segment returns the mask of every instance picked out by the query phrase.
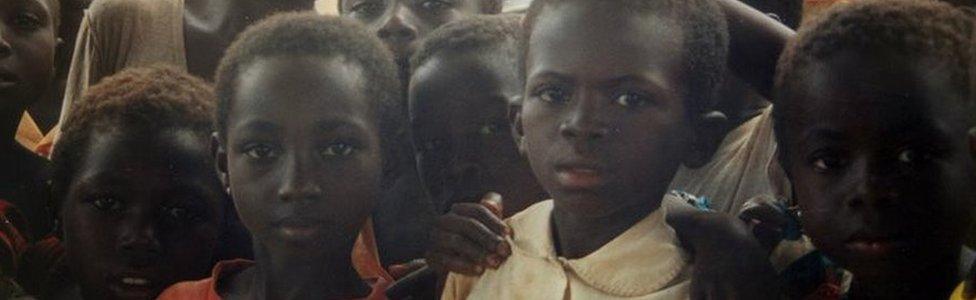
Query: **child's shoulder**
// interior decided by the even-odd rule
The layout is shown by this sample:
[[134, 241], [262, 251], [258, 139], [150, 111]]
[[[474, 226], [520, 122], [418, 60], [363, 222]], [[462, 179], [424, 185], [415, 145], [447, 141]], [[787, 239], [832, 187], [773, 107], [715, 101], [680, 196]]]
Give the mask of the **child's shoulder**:
[[241, 259], [234, 259], [236, 260], [221, 261], [214, 267], [211, 276], [201, 280], [179, 282], [167, 288], [159, 295], [158, 300], [177, 299], [188, 299], [217, 300], [222, 299], [218, 294], [219, 285], [226, 279], [238, 274], [253, 265], [253, 261]]
[[527, 222], [532, 222], [536, 220], [543, 219], [547, 220], [553, 209], [554, 202], [551, 200], [540, 201], [517, 213], [511, 216], [505, 220], [506, 224], [514, 228], [517, 227], [532, 226]]

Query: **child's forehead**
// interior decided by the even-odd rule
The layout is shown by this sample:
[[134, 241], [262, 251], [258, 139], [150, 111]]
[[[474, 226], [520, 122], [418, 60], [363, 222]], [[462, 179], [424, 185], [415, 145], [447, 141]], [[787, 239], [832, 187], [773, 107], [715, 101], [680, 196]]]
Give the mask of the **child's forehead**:
[[369, 80], [365, 76], [364, 70], [360, 64], [342, 57], [325, 58], [312, 56], [274, 56], [276, 57], [259, 58], [243, 69], [237, 86], [233, 112], [241, 108], [302, 110], [314, 106], [350, 106], [358, 108], [367, 107], [364, 95]]

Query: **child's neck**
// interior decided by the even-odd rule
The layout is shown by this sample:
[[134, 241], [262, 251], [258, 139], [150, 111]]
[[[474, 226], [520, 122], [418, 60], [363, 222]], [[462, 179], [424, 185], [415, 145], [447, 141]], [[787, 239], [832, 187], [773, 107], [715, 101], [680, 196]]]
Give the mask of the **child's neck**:
[[960, 283], [959, 272], [959, 253], [951, 257], [947, 257], [937, 262], [930, 268], [918, 270], [909, 274], [902, 274], [903, 276], [893, 282], [871, 282], [859, 281], [855, 273], [848, 293], [849, 299], [948, 299], [952, 291]]
[[[330, 253], [323, 253], [315, 257], [295, 257], [290, 255], [274, 254], [261, 247], [256, 245], [255, 250], [256, 263], [251, 277], [249, 299], [341, 299], [360, 298], [366, 296], [369, 292], [369, 287], [360, 277], [352, 264], [351, 256], [353, 244], [351, 240], [347, 246], [334, 248], [340, 250]], [[329, 243], [323, 245], [335, 245]]]
[[596, 251], [636, 224], [658, 208], [660, 201], [634, 201], [633, 204], [619, 208], [609, 214], [598, 216], [592, 216], [584, 212], [575, 211], [571, 208], [563, 208], [557, 200], [552, 214], [553, 240], [557, 255], [570, 259], [576, 259], [584, 257]]

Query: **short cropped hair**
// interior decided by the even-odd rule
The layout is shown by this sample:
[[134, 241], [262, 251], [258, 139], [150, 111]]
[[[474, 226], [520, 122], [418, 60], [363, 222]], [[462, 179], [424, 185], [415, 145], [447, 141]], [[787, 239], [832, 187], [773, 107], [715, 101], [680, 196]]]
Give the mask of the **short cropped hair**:
[[[607, 5], [617, 5], [628, 11], [644, 14], [660, 14], [677, 22], [683, 29], [685, 55], [682, 81], [689, 83], [687, 91], [681, 91], [685, 98], [689, 113], [694, 114], [701, 113], [712, 109], [716, 101], [717, 91], [725, 77], [729, 40], [726, 20], [718, 4], [713, 0], [600, 0]], [[572, 1], [590, 1], [588, 0], [535, 0], [530, 6], [524, 21], [522, 39], [521, 39], [523, 58], [527, 57], [533, 30], [539, 16], [547, 5]], [[525, 62], [521, 68], [522, 79], [526, 77]]]
[[[64, 198], [77, 171], [86, 155], [93, 136], [98, 132], [116, 131], [148, 134], [166, 129], [186, 129], [205, 138], [210, 136], [213, 130], [212, 116], [216, 101], [212, 88], [202, 80], [172, 67], [156, 66], [152, 67], [127, 69], [104, 79], [87, 90], [80, 101], [74, 104], [72, 112], [63, 124], [61, 134], [53, 153], [52, 185], [56, 200]], [[56, 211], [60, 211], [60, 201], [52, 205]]]
[[778, 63], [774, 87], [774, 97], [777, 101], [773, 116], [778, 140], [783, 144], [785, 136], [779, 135], [799, 104], [795, 99], [801, 85], [806, 78], [802, 75], [805, 69], [817, 62], [826, 60], [842, 51], [857, 51], [861, 53], [874, 53], [878, 51], [893, 51], [916, 58], [928, 57], [940, 60], [948, 71], [953, 88], [964, 92], [968, 100], [972, 94], [972, 76], [970, 66], [974, 64], [973, 39], [973, 20], [971, 15], [942, 2], [926, 0], [869, 0], [831, 8], [826, 13], [802, 28], [784, 51]]
[[[503, 0], [479, 0], [480, 4], [481, 12], [485, 14], [497, 14], [503, 11]], [[337, 11], [341, 13], [343, 12], [342, 5], [343, 1], [347, 0], [338, 0], [337, 3]]]
[[216, 77], [216, 92], [218, 100], [216, 122], [220, 139], [226, 140], [227, 117], [238, 88], [240, 73], [258, 59], [270, 57], [311, 56], [326, 58], [345, 57], [362, 67], [363, 75], [367, 82], [363, 91], [372, 111], [378, 119], [379, 133], [385, 159], [393, 156], [395, 146], [401, 138], [398, 132], [403, 126], [404, 112], [400, 91], [401, 87], [392, 55], [378, 38], [356, 22], [333, 16], [322, 16], [312, 12], [290, 12], [272, 16], [250, 27], [240, 34], [228, 49], [217, 70]]
[[467, 52], [481, 50], [491, 47], [500, 47], [504, 58], [514, 66], [520, 63], [520, 51], [518, 51], [517, 45], [521, 30], [521, 15], [513, 14], [505, 14], [494, 16], [478, 16], [445, 24], [428, 35], [411, 59], [411, 73], [436, 54], [445, 50]]

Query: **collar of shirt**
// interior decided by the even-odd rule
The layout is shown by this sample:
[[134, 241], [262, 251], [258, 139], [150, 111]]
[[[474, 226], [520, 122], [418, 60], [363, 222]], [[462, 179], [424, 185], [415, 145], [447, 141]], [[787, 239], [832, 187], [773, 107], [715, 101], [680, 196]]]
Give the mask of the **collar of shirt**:
[[[521, 255], [543, 259], [561, 265], [563, 270], [572, 272], [584, 283], [605, 293], [616, 296], [629, 297], [645, 295], [661, 290], [674, 282], [688, 266], [688, 256], [679, 245], [675, 232], [666, 222], [666, 205], [662, 204], [660, 208], [653, 212], [602, 247], [587, 256], [577, 259], [566, 259], [556, 255], [552, 237], [551, 218], [553, 207], [553, 201], [549, 200], [534, 205], [507, 221], [515, 233], [514, 238], [510, 238], [514, 251]], [[664, 201], [680, 201], [680, 199], [666, 199], [675, 196], [667, 195]]]

